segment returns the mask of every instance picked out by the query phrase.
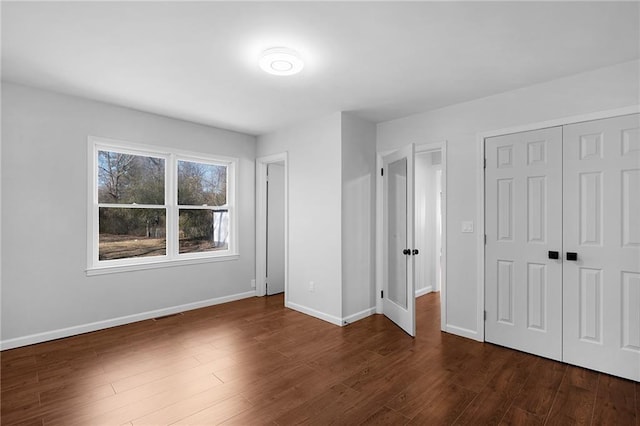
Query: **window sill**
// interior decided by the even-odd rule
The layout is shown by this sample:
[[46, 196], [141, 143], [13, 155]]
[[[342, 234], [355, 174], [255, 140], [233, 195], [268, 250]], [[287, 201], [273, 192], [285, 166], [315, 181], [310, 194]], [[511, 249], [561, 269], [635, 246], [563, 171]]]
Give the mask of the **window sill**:
[[234, 254], [220, 256], [172, 260], [168, 260], [130, 265], [101, 266], [88, 268], [85, 270], [87, 276], [91, 276], [127, 272], [162, 268], [184, 266], [198, 264], [238, 260], [240, 255]]

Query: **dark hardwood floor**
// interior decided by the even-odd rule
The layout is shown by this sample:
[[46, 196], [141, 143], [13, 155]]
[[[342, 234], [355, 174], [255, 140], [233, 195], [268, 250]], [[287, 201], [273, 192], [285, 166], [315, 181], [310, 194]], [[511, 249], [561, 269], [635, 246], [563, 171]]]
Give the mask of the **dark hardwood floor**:
[[417, 300], [418, 337], [412, 339], [380, 314], [341, 328], [284, 308], [282, 296], [254, 298], [12, 350], [1, 352], [1, 425], [98, 425], [231, 424], [235, 425], [344, 424], [416, 424], [429, 425], [464, 424], [565, 425], [569, 424], [640, 425], [640, 384], [488, 344], [483, 344], [439, 331], [439, 294], [426, 295]]

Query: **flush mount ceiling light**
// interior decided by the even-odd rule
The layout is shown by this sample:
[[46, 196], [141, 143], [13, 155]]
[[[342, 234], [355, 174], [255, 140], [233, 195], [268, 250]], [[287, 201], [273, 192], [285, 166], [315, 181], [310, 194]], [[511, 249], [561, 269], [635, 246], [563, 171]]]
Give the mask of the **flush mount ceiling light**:
[[285, 76], [297, 74], [303, 69], [304, 63], [297, 52], [295, 50], [283, 47], [276, 47], [265, 50], [262, 54], [259, 61], [259, 66], [266, 72], [275, 75]]

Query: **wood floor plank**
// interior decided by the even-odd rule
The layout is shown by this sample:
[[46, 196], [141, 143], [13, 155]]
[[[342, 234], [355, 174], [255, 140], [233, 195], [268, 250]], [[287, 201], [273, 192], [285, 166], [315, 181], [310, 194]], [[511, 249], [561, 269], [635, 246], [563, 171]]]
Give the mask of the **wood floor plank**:
[[191, 369], [197, 366], [203, 365], [198, 360], [193, 357], [186, 357], [188, 358], [179, 359], [172, 363], [124, 378], [113, 381], [111, 383], [116, 393], [121, 393], [125, 391], [154, 381], [169, 376]]
[[637, 422], [636, 403], [634, 389], [636, 384], [631, 381], [607, 375], [600, 375], [599, 379], [594, 411], [593, 424], [600, 425], [631, 425]]
[[538, 416], [523, 409], [512, 405], [504, 416], [500, 422], [501, 426], [513, 425], [516, 426], [540, 426], [544, 424], [544, 417]]
[[360, 393], [343, 384], [339, 383], [306, 402], [292, 409], [285, 412], [274, 420], [278, 425], [303, 424], [333, 424], [340, 423], [342, 413], [355, 404], [361, 397]]
[[567, 367], [565, 364], [542, 358], [536, 362], [536, 373], [530, 375], [524, 385], [523, 389], [513, 402], [513, 406], [545, 419], [550, 410]]
[[361, 421], [360, 425], [404, 425], [409, 422], [409, 418], [406, 417], [394, 410], [385, 406], [383, 406], [362, 422]]
[[179, 424], [281, 425], [436, 424], [490, 424], [515, 425], [594, 424], [639, 425], [640, 384], [439, 331], [440, 300], [436, 292], [416, 299], [417, 336], [412, 339], [382, 315], [374, 315], [342, 328], [283, 307], [283, 295], [250, 299], [189, 311], [179, 315], [135, 323], [21, 348], [0, 352], [0, 424], [13, 426], [94, 425], [111, 424], [125, 426]]
[[459, 385], [453, 383], [449, 383], [438, 389], [438, 392], [429, 396], [425, 401], [424, 408], [411, 420], [410, 424], [420, 425], [431, 424], [447, 425], [452, 424], [459, 417], [469, 404], [478, 394]]
[[219, 402], [239, 394], [242, 388], [234, 384], [224, 384], [194, 395], [192, 397], [184, 398], [139, 417], [134, 418], [131, 422], [133, 426], [149, 426], [175, 423], [214, 405]]
[[546, 421], [547, 425], [557, 425], [576, 424], [580, 425], [591, 424], [596, 396], [598, 379], [599, 373], [573, 366], [568, 366], [562, 381], [558, 389], [555, 400]]
[[636, 401], [635, 405], [636, 421], [636, 426], [640, 426], [640, 383], [636, 383], [635, 386], [635, 397]]
[[443, 386], [452, 379], [452, 373], [434, 362], [431, 364], [433, 368], [426, 371], [421, 380], [414, 381], [388, 402], [387, 406], [401, 413], [411, 419], [420, 411], [424, 408], [424, 401], [439, 390]]
[[223, 423], [223, 422], [248, 409], [253, 405], [239, 394], [230, 398], [218, 402], [213, 405], [190, 416], [172, 424], [177, 426], [190, 425], [215, 425]]
[[520, 394], [526, 380], [536, 369], [535, 357], [519, 352], [513, 352], [506, 360], [504, 366], [494, 374], [486, 386], [468, 406], [455, 423], [468, 425], [479, 424], [499, 424], [509, 408], [513, 400]]

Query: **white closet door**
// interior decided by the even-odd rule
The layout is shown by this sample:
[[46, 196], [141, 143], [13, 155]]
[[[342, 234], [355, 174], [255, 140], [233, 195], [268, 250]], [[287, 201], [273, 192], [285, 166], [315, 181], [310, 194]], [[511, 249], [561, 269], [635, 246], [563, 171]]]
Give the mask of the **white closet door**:
[[[565, 126], [564, 131], [564, 259], [564, 361], [574, 364], [639, 381], [640, 373], [640, 115], [632, 115]], [[576, 253], [577, 260], [567, 260], [567, 253]]]
[[[562, 127], [552, 128], [491, 138], [487, 139], [485, 145], [486, 157], [485, 186], [486, 202], [485, 209], [487, 242], [485, 253], [485, 306], [486, 310], [485, 339], [490, 342], [557, 360], [562, 358]], [[558, 260], [550, 258], [549, 251], [559, 252]]]

